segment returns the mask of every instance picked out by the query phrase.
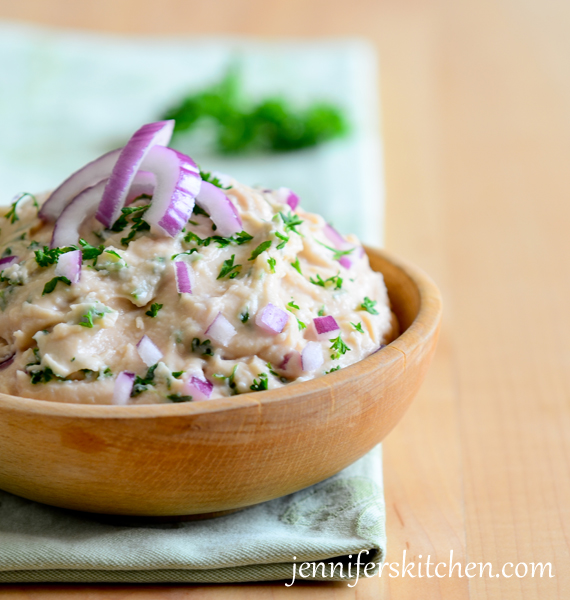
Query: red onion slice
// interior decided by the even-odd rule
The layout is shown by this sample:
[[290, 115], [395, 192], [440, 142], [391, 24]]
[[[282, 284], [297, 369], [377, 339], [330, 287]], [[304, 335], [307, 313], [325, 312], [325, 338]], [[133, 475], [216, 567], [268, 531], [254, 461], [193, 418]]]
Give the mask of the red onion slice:
[[112, 404], [117, 405], [124, 405], [128, 404], [133, 388], [135, 377], [134, 373], [123, 371], [117, 377], [115, 381], [112, 400]]
[[55, 270], [55, 275], [66, 277], [72, 284], [76, 283], [80, 280], [82, 263], [82, 254], [81, 250], [75, 250], [60, 255], [57, 261], [57, 264]]
[[15, 358], [15, 353], [5, 358], [0, 361], [0, 370], [2, 370], [8, 367], [14, 362]]
[[192, 294], [192, 287], [190, 273], [190, 268], [185, 262], [181, 261], [175, 261], [174, 265], [177, 290], [180, 293], [185, 293]]
[[0, 259], [0, 271], [18, 262], [19, 262], [19, 257], [15, 255], [10, 255], [12, 256], [7, 256]]
[[184, 386], [184, 394], [191, 395], [193, 400], [198, 401], [206, 400], [210, 398], [214, 387], [212, 383], [208, 380], [199, 378], [195, 376], [191, 376]]
[[174, 150], [160, 146], [156, 146], [150, 150], [142, 164], [143, 169], [153, 172], [156, 177], [156, 186], [151, 205], [144, 217], [145, 221], [168, 236], [175, 237], [186, 225], [194, 207], [195, 198], [200, 188], [201, 181], [198, 168], [191, 158]]
[[68, 178], [55, 190], [51, 194], [38, 213], [40, 218], [44, 221], [49, 222], [53, 222], [59, 217], [70, 201], [87, 188], [93, 186], [102, 180], [109, 177], [113, 169], [121, 152], [121, 149], [117, 149], [106, 154], [89, 163], [74, 173]]
[[313, 319], [314, 326], [319, 340], [326, 340], [330, 338], [332, 332], [336, 332], [340, 330], [340, 328], [334, 317], [329, 315], [330, 316], [317, 317]]
[[163, 354], [147, 335], [144, 335], [138, 343], [137, 348], [140, 357], [147, 366], [150, 367], [156, 364], [163, 358]]
[[196, 197], [196, 203], [209, 214], [213, 222], [216, 226], [216, 234], [224, 237], [228, 237], [242, 231], [242, 222], [234, 205], [221, 189], [206, 181], [202, 181], [198, 195]]
[[283, 203], [287, 203], [293, 212], [296, 209], [300, 201], [298, 196], [290, 189], [285, 187], [281, 187], [276, 190], [276, 194], [278, 199]]
[[255, 321], [256, 325], [265, 331], [271, 334], [278, 334], [282, 332], [289, 319], [289, 314], [285, 311], [277, 307], [270, 303], [268, 303], [262, 310], [257, 313]]
[[232, 325], [220, 312], [205, 331], [205, 334], [210, 338], [222, 346], [226, 346], [236, 333], [235, 329]]
[[303, 372], [310, 372], [319, 368], [324, 362], [321, 344], [317, 342], [309, 341], [303, 350], [301, 355], [302, 365]]
[[[52, 249], [57, 247], [77, 245], [80, 236], [79, 231], [83, 223], [88, 219], [93, 217], [101, 200], [108, 179], [105, 179], [97, 184], [84, 190], [73, 199], [62, 212], [55, 224], [50, 245]], [[152, 194], [154, 190], [155, 175], [145, 171], [139, 171], [135, 176], [129, 194], [128, 200], [132, 200], [142, 193]]]
[[170, 120], [146, 124], [136, 131], [121, 151], [112, 171], [104, 191], [102, 199], [97, 212], [97, 219], [107, 227], [111, 227], [120, 215], [126, 201], [128, 193], [134, 178], [143, 161], [151, 149], [156, 146], [166, 146], [169, 142], [173, 132], [174, 120]]

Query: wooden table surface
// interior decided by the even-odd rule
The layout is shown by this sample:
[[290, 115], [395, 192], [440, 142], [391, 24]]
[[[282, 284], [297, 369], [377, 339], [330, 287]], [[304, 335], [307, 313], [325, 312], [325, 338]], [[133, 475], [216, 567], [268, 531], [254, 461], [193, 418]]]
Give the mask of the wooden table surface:
[[405, 549], [410, 560], [449, 561], [450, 550], [461, 562], [492, 563], [494, 572], [507, 563], [552, 563], [554, 577], [422, 577], [387, 577], [362, 580], [352, 589], [345, 584], [204, 586], [5, 586], [0, 592], [3, 599], [194, 599], [286, 598], [339, 599], [549, 599], [570, 597], [570, 162], [570, 4], [553, 0], [314, 0], [97, 0], [0, 0], [0, 17], [55, 25], [131, 33], [225, 33], [269, 36], [362, 35], [374, 42], [381, 58], [382, 116], [387, 182], [387, 247], [425, 268], [441, 286], [445, 303], [445, 318], [439, 349], [427, 380], [412, 408], [384, 445], [389, 562], [400, 562]]

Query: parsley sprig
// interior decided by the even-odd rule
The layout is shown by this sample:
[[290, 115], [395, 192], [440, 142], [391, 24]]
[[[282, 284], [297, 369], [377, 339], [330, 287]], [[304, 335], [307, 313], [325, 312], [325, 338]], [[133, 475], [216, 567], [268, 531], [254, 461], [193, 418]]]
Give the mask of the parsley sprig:
[[329, 357], [333, 360], [337, 360], [341, 355], [345, 355], [345, 353], [352, 350], [345, 344], [340, 335], [337, 337], [328, 341], [332, 342], [330, 348], [333, 352]]
[[272, 243], [270, 240], [269, 240], [262, 243], [255, 248], [252, 253], [248, 261], [252, 261], [256, 259], [261, 253], [267, 250], [271, 247]]
[[13, 224], [20, 219], [17, 213], [17, 208], [20, 201], [27, 197], [33, 198], [32, 199], [35, 207], [39, 209], [39, 205], [35, 196], [31, 194], [26, 192], [18, 195], [12, 203], [10, 210], [3, 216]]
[[332, 288], [333, 284], [335, 290], [341, 289], [343, 284], [343, 279], [344, 278], [340, 277], [340, 272], [335, 275], [324, 280], [322, 278], [318, 273], [315, 278], [311, 278], [309, 279], [312, 284], [320, 286], [324, 288], [329, 286], [330, 283]]
[[233, 279], [240, 274], [241, 264], [234, 265], [235, 254], [232, 254], [231, 258], [224, 261], [222, 267], [218, 276], [217, 280], [221, 279], [229, 275], [229, 279]]
[[351, 254], [355, 249], [355, 247], [345, 250], [339, 250], [325, 244], [316, 239], [314, 240], [322, 246], [333, 252], [333, 260], [339, 261], [337, 260], [339, 260], [344, 256]]
[[153, 318], [157, 316], [158, 312], [163, 308], [163, 304], [153, 303], [152, 303], [149, 310], [145, 312], [145, 316], [146, 315]]
[[371, 314], [373, 315], [377, 315], [379, 314], [376, 308], [377, 302], [378, 301], [374, 301], [367, 297], [364, 297], [364, 299], [360, 306], [361, 309], [365, 310]]
[[57, 276], [59, 277], [55, 277], [45, 284], [42, 294], [42, 296], [53, 292], [56, 287], [58, 282], [61, 282], [68, 286], [71, 286], [71, 282], [68, 278], [61, 276]]
[[258, 374], [259, 380], [255, 379], [250, 387], [251, 391], [262, 391], [268, 389], [268, 374], [264, 373], [260, 373], [262, 374]]
[[296, 227], [300, 225], [304, 222], [299, 216], [293, 213], [286, 214], [282, 212], [279, 212], [284, 224], [285, 230], [289, 232], [293, 232], [299, 235], [303, 235], [298, 231], [297, 231]]

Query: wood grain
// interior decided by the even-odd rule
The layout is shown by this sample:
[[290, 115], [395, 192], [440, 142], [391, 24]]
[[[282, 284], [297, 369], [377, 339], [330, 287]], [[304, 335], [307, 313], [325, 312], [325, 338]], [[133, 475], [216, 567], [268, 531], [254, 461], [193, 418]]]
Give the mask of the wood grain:
[[364, 35], [376, 43], [381, 61], [382, 114], [387, 182], [387, 247], [425, 268], [441, 286], [445, 305], [443, 328], [433, 365], [414, 405], [384, 443], [389, 561], [400, 561], [404, 548], [412, 556], [431, 554], [444, 561], [451, 548], [463, 560], [503, 563], [534, 560], [554, 563], [554, 579], [391, 578], [362, 581], [353, 590], [343, 586], [307, 586], [285, 590], [282, 585], [204, 587], [8, 587], [0, 592], [6, 599], [153, 598], [237, 598], [448, 599], [544, 600], [570, 598], [570, 384], [569, 299], [570, 157], [570, 16], [567, 3], [553, 0], [361, 0], [347, 4], [338, 0], [242, 1], [111, 0], [87, 1], [0, 0], [0, 15], [48, 24], [131, 33], [237, 33], [261, 35]]
[[435, 284], [419, 270], [380, 251], [368, 249], [371, 267], [383, 273], [392, 305], [403, 333], [385, 348], [346, 369], [296, 385], [205, 402], [128, 406], [69, 404], [28, 399], [0, 394], [0, 488], [30, 499], [73, 510], [120, 515], [153, 516], [190, 515], [228, 511], [252, 505], [292, 493], [332, 476], [368, 452], [388, 434], [409, 406], [424, 378], [435, 349], [441, 316], [441, 297]]

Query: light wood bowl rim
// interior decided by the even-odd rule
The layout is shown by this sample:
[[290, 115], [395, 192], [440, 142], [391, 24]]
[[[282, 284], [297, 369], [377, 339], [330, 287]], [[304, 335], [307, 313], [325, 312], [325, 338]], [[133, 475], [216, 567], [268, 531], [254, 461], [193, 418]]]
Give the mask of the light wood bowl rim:
[[[260, 406], [302, 396], [309, 399], [324, 387], [332, 387], [346, 380], [376, 375], [379, 369], [406, 355], [432, 335], [438, 328], [441, 317], [442, 304], [440, 292], [433, 280], [419, 268], [404, 260], [399, 258], [384, 250], [366, 247], [367, 254], [375, 254], [406, 274], [416, 286], [420, 300], [419, 310], [411, 325], [398, 337], [382, 350], [350, 366], [322, 377], [272, 390], [242, 394], [228, 398], [222, 398], [198, 402], [171, 404], [149, 404], [124, 406], [65, 403], [16, 396], [0, 393], [0, 409], [4, 408], [29, 413], [73, 418], [114, 419], [139, 419], [194, 415], [238, 410], [245, 407]], [[396, 354], [386, 350], [390, 348], [396, 350]]]

